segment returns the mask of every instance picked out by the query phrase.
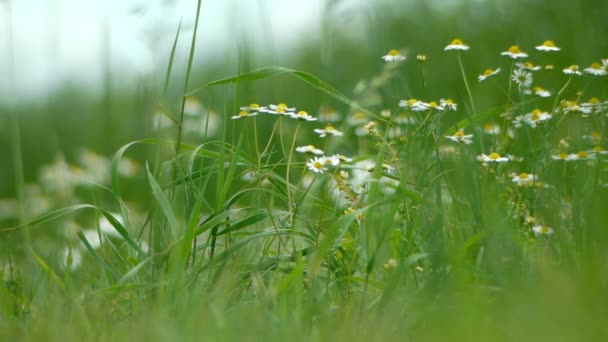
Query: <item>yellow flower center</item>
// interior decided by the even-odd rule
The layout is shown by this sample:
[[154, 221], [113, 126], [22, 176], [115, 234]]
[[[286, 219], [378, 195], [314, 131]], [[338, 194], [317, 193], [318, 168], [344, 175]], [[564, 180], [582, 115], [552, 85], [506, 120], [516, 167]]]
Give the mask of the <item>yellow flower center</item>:
[[601, 64], [596, 62], [594, 63], [592, 63], [590, 67], [590, 68], [598, 70], [601, 70]]
[[413, 98], [409, 100], [408, 99], [407, 104], [408, 106], [412, 106], [418, 102], [418, 100], [414, 98]]
[[518, 54], [522, 52], [519, 46], [515, 45], [511, 46], [508, 50], [508, 52], [512, 53], [513, 54]]
[[464, 45], [463, 41], [459, 39], [454, 39], [451, 43], [450, 45]]
[[524, 62], [524, 67], [529, 68], [534, 68], [535, 66], [534, 64], [530, 62], [526, 62], [525, 64]]
[[319, 170], [323, 169], [324, 164], [319, 161], [315, 161], [313, 164], [313, 166], [314, 168]]
[[547, 47], [556, 47], [555, 43], [551, 40], [546, 40], [548, 41], [543, 42], [542, 46]]
[[445, 104], [449, 105], [453, 105], [455, 104], [452, 99], [447, 99], [443, 102], [445, 102]]
[[564, 159], [564, 160], [568, 158], [568, 154], [567, 154], [563, 152], [561, 152], [561, 154], [560, 152], [558, 156], [560, 159]]
[[540, 115], [542, 112], [540, 110], [536, 109], [531, 113], [531, 118], [533, 121], [537, 121], [541, 119]]
[[493, 152], [487, 157], [490, 157], [488, 158], [492, 160], [496, 160], [502, 157], [497, 153]]
[[495, 72], [491, 69], [487, 69], [483, 72], [483, 76], [489, 76], [493, 74]]
[[544, 91], [544, 89], [543, 88], [539, 86], [535, 86], [533, 89], [536, 93]]
[[571, 71], [577, 71], [579, 70], [579, 66], [577, 65], [571, 65], [568, 69]]
[[600, 100], [596, 97], [591, 97], [593, 98], [589, 99], [589, 103], [593, 104], [595, 105], [600, 103]]
[[393, 49], [389, 51], [388, 54], [390, 56], [399, 56], [400, 54], [400, 52], [398, 51], [399, 50]]
[[585, 151], [580, 151], [582, 152], [578, 152], [577, 155], [579, 158], [584, 159], [588, 158], [588, 153]]
[[596, 146], [592, 149], [597, 152], [602, 152], [604, 151], [603, 147], [599, 146]]
[[305, 111], [300, 111], [299, 113], [298, 111], [298, 116], [302, 117], [307, 116], [308, 116], [308, 113]]
[[284, 114], [286, 113], [284, 107], [277, 106], [276, 113], [280, 114]]
[[521, 173], [519, 176], [520, 179], [528, 179], [529, 177], [530, 176], [526, 173]]
[[324, 130], [327, 132], [335, 131], [335, 128], [331, 125], [327, 125]]
[[464, 132], [461, 130], [457, 131], [454, 135], [454, 137], [460, 138], [464, 136]]
[[255, 103], [253, 103], [248, 106], [252, 109], [258, 109], [260, 108], [259, 104]]
[[430, 107], [432, 108], [436, 108], [438, 107], [438, 103], [434, 101], [431, 101], [429, 104]]
[[284, 109], [288, 108], [286, 104], [284, 103], [279, 103], [277, 106], [278, 109]]
[[548, 234], [550, 232], [549, 227], [545, 226], [542, 226], [538, 229], [539, 233], [545, 234]]
[[244, 117], [249, 115], [249, 113], [248, 112], [243, 110], [242, 112], [241, 110], [238, 116], [240, 117]]
[[593, 131], [592, 133], [592, 137], [598, 139], [596, 138], [601, 138], [601, 133], [598, 131]]

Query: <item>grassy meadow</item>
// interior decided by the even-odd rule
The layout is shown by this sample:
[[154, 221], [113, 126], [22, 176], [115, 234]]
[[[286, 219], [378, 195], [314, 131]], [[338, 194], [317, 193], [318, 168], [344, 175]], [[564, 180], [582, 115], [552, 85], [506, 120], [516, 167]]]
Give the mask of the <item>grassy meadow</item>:
[[[319, 37], [304, 39], [287, 64], [270, 50], [261, 58], [254, 43], [234, 38], [236, 49], [220, 62], [196, 62], [206, 37], [175, 27], [175, 45], [157, 48], [168, 60], [161, 76], [142, 78], [135, 89], [122, 86], [120, 76], [107, 69], [103, 94], [92, 94], [74, 85], [59, 89], [41, 103], [2, 102], [0, 110], [0, 341], [172, 341], [176, 340], [429, 341], [608, 341], [608, 156], [608, 44], [605, 21], [608, 3], [588, 0], [556, 1], [461, 1], [433, 7], [427, 1], [383, 1], [363, 6], [356, 13], [365, 30], [352, 35], [349, 19], [335, 15], [339, 2], [327, 1]], [[183, 41], [191, 42], [186, 58], [177, 58], [176, 46]], [[206, 18], [204, 2], [192, 2], [199, 23]]]

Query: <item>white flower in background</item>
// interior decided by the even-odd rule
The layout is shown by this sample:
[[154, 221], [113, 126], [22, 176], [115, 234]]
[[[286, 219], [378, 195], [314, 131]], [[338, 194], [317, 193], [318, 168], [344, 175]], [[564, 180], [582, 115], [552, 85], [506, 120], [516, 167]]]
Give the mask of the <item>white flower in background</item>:
[[201, 103], [197, 98], [191, 96], [187, 96], [185, 100], [184, 105], [184, 115], [192, 116], [196, 116], [201, 115], [204, 111], [204, 109]]
[[414, 98], [407, 100], [400, 100], [399, 105], [401, 107], [408, 108], [413, 111], [426, 111], [429, 105], [421, 101]]
[[537, 71], [541, 69], [541, 66], [534, 65], [534, 64], [530, 62], [526, 62], [524, 63], [517, 63], [515, 64], [518, 68], [530, 71]]
[[466, 51], [470, 49], [470, 47], [464, 44], [464, 42], [460, 39], [454, 39], [451, 43], [444, 48], [444, 51], [457, 50]]
[[519, 46], [515, 45], [512, 45], [507, 51], [501, 52], [501, 55], [510, 57], [511, 58], [515, 59], [528, 57], [528, 54], [522, 51]]
[[335, 122], [340, 120], [340, 113], [333, 108], [329, 106], [322, 106], [320, 110], [319, 111], [318, 117], [319, 121], [324, 122]]
[[272, 104], [268, 106], [269, 110], [268, 111], [269, 113], [273, 113], [273, 111], [276, 111], [281, 110], [280, 113], [284, 114], [287, 112], [295, 112], [295, 107], [289, 107], [284, 103], [278, 103], [280, 104], [275, 104], [277, 105]]
[[457, 132], [450, 136], [446, 136], [446, 138], [450, 140], [455, 142], [467, 144], [471, 144], [472, 140], [473, 134], [464, 134], [464, 131], [465, 130], [461, 129], [457, 131]]
[[313, 145], [308, 145], [304, 146], [296, 147], [296, 149], [294, 149], [298, 152], [305, 153], [310, 153], [318, 155], [322, 155], [325, 153], [322, 150], [317, 148]]
[[551, 52], [560, 51], [561, 49], [555, 45], [555, 43], [551, 40], [546, 40], [540, 45], [535, 47], [537, 50], [547, 52]]
[[534, 86], [533, 89], [534, 94], [540, 97], [550, 97], [551, 95], [552, 94], [548, 91], [539, 86]]
[[478, 76], [478, 81], [481, 82], [492, 76], [493, 76], [499, 73], [501, 70], [502, 69], [498, 68], [494, 70], [492, 69], [486, 69], [482, 74]]
[[543, 225], [537, 225], [533, 227], [532, 228], [533, 233], [534, 232], [536, 236], [543, 235], [550, 235], [554, 233], [554, 230], [551, 228], [547, 226]]
[[491, 135], [496, 135], [500, 134], [501, 130], [501, 128], [499, 124], [491, 122], [486, 122], [483, 127], [484, 133]]
[[[104, 235], [116, 238], [123, 238], [116, 229], [104, 215], [101, 215], [98, 222], [100, 232]], [[124, 220], [121, 214], [111, 213], [112, 217], [122, 225], [124, 226]]]
[[406, 59], [406, 57], [402, 55], [401, 54], [398, 50], [394, 49], [391, 49], [387, 54], [387, 55], [381, 57], [387, 62], [398, 61], [402, 61]]
[[332, 166], [336, 166], [340, 165], [341, 160], [340, 160], [339, 156], [335, 155], [331, 155], [333, 156], [329, 156], [325, 157], [325, 164], [328, 165]]
[[445, 109], [455, 111], [457, 110], [457, 105], [452, 99], [448, 98], [449, 99], [445, 99], [441, 98], [439, 104], [440, 102], [440, 106]]
[[331, 125], [327, 125], [325, 128], [321, 129], [314, 129], [314, 132], [319, 134], [321, 138], [322, 137], [325, 137], [329, 135], [336, 136], [343, 136], [343, 132], [337, 130]]
[[259, 104], [255, 103], [251, 103], [250, 105], [241, 107], [239, 108], [241, 111], [256, 112], [266, 112], [268, 109], [268, 107], [261, 107]]
[[486, 163], [501, 163], [509, 161], [508, 157], [503, 157], [499, 154], [495, 152], [493, 152], [488, 155], [482, 154], [477, 157], [478, 160], [483, 162]]
[[565, 74], [574, 75], [582, 75], [582, 73], [579, 69], [579, 66], [577, 65], [572, 65], [567, 68], [563, 69], [563, 73]]
[[63, 249], [60, 253], [59, 258], [59, 262], [63, 269], [69, 269], [73, 271], [79, 268], [82, 263], [82, 252], [77, 248], [68, 248]]
[[409, 113], [405, 112], [399, 112], [394, 118], [394, 122], [398, 124], [413, 125], [417, 124], [418, 123], [418, 119], [413, 115]]
[[529, 186], [533, 184], [536, 177], [532, 174], [524, 173], [520, 173], [520, 174], [513, 176], [512, 181], [513, 182], [517, 184], [517, 186]]

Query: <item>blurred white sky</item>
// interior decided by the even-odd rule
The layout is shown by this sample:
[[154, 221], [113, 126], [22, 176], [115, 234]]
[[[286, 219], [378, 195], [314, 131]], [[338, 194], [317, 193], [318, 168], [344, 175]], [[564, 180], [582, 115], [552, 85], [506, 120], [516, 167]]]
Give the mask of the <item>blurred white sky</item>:
[[[183, 30], [181, 38], [181, 50], [185, 56], [191, 37], [197, 0], [0, 0], [0, 89], [0, 100], [13, 93], [21, 100], [43, 97], [67, 81], [94, 90], [101, 87], [109, 54], [113, 72], [118, 72], [128, 83], [128, 78], [135, 79], [140, 75], [153, 73], [164, 68], [179, 21], [183, 17]], [[325, 0], [203, 0], [198, 35], [197, 55], [199, 59], [222, 58], [228, 52], [234, 52], [239, 42], [239, 34], [244, 33], [248, 42], [275, 47], [286, 51], [297, 44], [300, 38], [318, 32], [320, 16]], [[9, 29], [12, 33], [13, 49], [15, 58], [14, 65], [10, 63]], [[11, 71], [16, 81], [11, 83]]]

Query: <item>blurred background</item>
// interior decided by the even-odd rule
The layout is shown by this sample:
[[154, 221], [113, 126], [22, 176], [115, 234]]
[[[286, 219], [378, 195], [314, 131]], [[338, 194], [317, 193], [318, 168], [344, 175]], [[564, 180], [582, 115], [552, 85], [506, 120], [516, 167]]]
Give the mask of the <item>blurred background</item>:
[[[453, 38], [460, 37], [472, 48], [462, 59], [471, 83], [487, 68], [508, 67], [509, 61], [498, 53], [517, 43], [535, 59], [533, 47], [548, 39], [554, 40], [564, 51], [538, 63], [553, 63], [558, 69], [577, 63], [583, 67], [608, 56], [605, 19], [608, 7], [607, 1], [479, 0], [375, 0], [320, 0], [298, 1], [262, 0], [203, 0], [190, 90], [208, 82], [260, 67], [276, 65], [310, 72], [349, 96], [355, 96], [356, 88], [381, 73], [384, 63], [381, 59], [391, 48], [399, 49], [410, 58], [398, 68], [394, 87], [365, 104], [373, 111], [396, 107], [399, 99], [414, 97], [425, 99], [451, 98], [464, 104], [465, 95], [456, 59], [442, 50]], [[47, 0], [0, 1], [0, 153], [0, 196], [5, 220], [14, 213], [10, 204], [17, 191], [15, 185], [21, 176], [26, 184], [39, 182], [45, 177], [43, 166], [54, 165], [54, 171], [74, 164], [84, 168], [87, 154], [108, 158], [121, 146], [136, 139], [148, 137], [176, 137], [178, 129], [159, 112], [179, 113], [196, 7], [195, 0], [105, 1]], [[233, 86], [206, 89], [193, 95], [187, 106], [187, 141], [198, 144], [232, 130], [229, 119], [234, 113], [234, 104], [286, 102], [315, 114], [322, 105], [331, 105], [343, 114], [350, 110], [300, 81], [284, 76], [241, 85], [238, 95]], [[473, 90], [479, 111], [490, 110], [505, 101], [495, 89], [474, 86]], [[172, 46], [181, 23], [172, 73], [167, 92], [162, 91]], [[135, 166], [150, 156], [133, 154]], [[421, 53], [428, 58], [423, 67], [415, 59]], [[591, 89], [588, 84], [578, 84], [579, 88]], [[608, 95], [589, 93], [592, 97]]]

